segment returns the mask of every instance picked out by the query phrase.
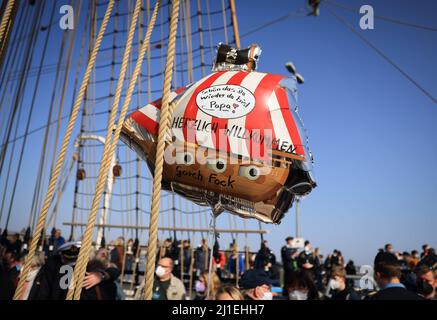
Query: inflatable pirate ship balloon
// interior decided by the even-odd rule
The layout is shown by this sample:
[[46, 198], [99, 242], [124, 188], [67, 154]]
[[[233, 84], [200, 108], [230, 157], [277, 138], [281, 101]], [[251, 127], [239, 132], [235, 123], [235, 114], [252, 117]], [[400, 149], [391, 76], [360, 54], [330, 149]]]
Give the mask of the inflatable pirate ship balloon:
[[[217, 215], [224, 211], [246, 218], [255, 218], [267, 223], [279, 223], [292, 204], [296, 196], [309, 194], [316, 184], [312, 174], [312, 160], [307, 144], [307, 138], [297, 111], [297, 99], [296, 78], [256, 71], [261, 49], [255, 44], [241, 51], [220, 43], [212, 73], [196, 82], [172, 92], [170, 106], [173, 110], [166, 146], [162, 187], [172, 191], [200, 205], [211, 206], [213, 213]], [[145, 160], [153, 175], [160, 114], [161, 101], [157, 100], [139, 109], [128, 117], [123, 126], [122, 140], [134, 150]]]

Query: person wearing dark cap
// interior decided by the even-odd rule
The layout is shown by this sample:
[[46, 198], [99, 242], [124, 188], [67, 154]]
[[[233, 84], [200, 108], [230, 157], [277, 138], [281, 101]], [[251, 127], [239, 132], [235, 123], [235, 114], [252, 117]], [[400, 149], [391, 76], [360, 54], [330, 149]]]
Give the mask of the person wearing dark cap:
[[381, 263], [375, 265], [374, 272], [374, 276], [377, 283], [380, 289], [378, 292], [367, 298], [370, 300], [423, 300], [424, 298], [411, 291], [407, 290], [404, 285], [400, 282], [401, 274], [401, 269], [399, 264]]
[[73, 267], [78, 257], [79, 251], [81, 246], [81, 242], [69, 242], [57, 248], [57, 250], [53, 252], [53, 255], [49, 256], [45, 264], [41, 268], [32, 289], [29, 300], [65, 300], [66, 296], [67, 290], [61, 288], [61, 278], [65, 277], [65, 273], [60, 272], [62, 266], [67, 265]]
[[273, 296], [271, 290], [271, 281], [268, 274], [264, 270], [258, 269], [252, 269], [245, 272], [242, 276], [239, 282], [239, 285], [242, 290], [242, 294], [246, 300], [272, 300]]
[[[45, 265], [42, 267], [38, 276], [38, 281], [34, 284], [35, 288], [35, 292], [31, 292], [29, 300], [65, 300], [68, 289], [60, 286], [65, 283], [66, 272], [61, 272], [61, 267], [66, 266], [74, 267], [81, 247], [81, 241], [77, 242], [69, 242], [62, 245], [55, 251], [53, 255], [49, 257]], [[119, 274], [118, 269], [114, 267], [108, 267], [94, 259], [89, 262], [83, 284], [83, 289], [81, 295], [81, 300], [87, 300], [114, 299], [114, 289], [113, 282], [118, 278]]]

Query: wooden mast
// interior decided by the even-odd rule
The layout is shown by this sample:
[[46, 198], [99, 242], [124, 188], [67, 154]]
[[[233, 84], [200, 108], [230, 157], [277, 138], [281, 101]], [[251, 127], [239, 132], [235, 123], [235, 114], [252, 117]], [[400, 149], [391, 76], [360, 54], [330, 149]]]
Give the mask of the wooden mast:
[[230, 7], [231, 11], [232, 23], [234, 35], [234, 40], [236, 48], [239, 49], [240, 47], [240, 40], [239, 36], [238, 23], [237, 19], [235, 1], [233, 0], [229, 0]]

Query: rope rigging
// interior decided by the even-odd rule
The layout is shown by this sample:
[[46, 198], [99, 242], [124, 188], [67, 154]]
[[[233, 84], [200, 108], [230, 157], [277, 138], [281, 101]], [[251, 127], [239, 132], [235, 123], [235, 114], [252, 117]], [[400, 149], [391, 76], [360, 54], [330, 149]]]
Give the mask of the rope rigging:
[[[12, 213], [12, 209], [14, 202], [16, 191], [17, 186], [20, 176], [24, 153], [26, 147], [28, 134], [27, 134], [29, 130], [32, 117], [35, 105], [36, 98], [38, 91], [40, 83], [40, 75], [37, 75], [36, 82], [31, 100], [30, 106], [27, 119], [24, 137], [21, 148], [15, 177], [12, 189], [12, 193], [10, 201], [6, 223], [6, 229], [8, 225], [11, 213]], [[45, 39], [41, 57], [40, 61], [40, 65], [42, 65], [46, 56], [47, 46], [48, 48], [48, 42], [50, 35], [50, 30], [46, 33], [46, 37]], [[55, 5], [53, 5], [50, 15], [50, 21], [53, 21], [54, 17], [55, 9]]]
[[0, 27], [0, 71], [2, 67], [2, 62], [4, 57], [9, 37], [13, 24], [14, 18], [15, 13], [16, 15], [16, 11], [15, 0], [8, 0], [6, 4], [6, 7], [1, 20]]
[[[408, 27], [412, 27], [418, 29], [419, 29], [436, 32], [437, 28], [436, 27], [432, 27], [409, 22], [403, 21], [389, 17], [387, 17], [379, 15], [374, 15], [375, 18], [392, 23]], [[358, 13], [359, 13], [359, 9], [339, 3], [335, 1], [329, 0], [324, 0], [325, 3], [335, 6], [339, 8], [347, 10], [351, 12]]]
[[[4, 137], [3, 145], [0, 154], [0, 176], [2, 171], [7, 150], [8, 145], [7, 143], [9, 140], [12, 130], [14, 120], [18, 109], [22, 107], [23, 93], [26, 87], [27, 81], [24, 80], [28, 77], [24, 72], [23, 75], [20, 79], [13, 103], [12, 111], [10, 115], [8, 126], [6, 129], [6, 133]], [[28, 42], [26, 50], [25, 49], [26, 55], [25, 62], [23, 65], [23, 70], [26, 70], [31, 64], [33, 60], [33, 51], [34, 53], [36, 39], [38, 35], [37, 31], [37, 27], [39, 24], [39, 20], [41, 17], [42, 7], [45, 6], [38, 2], [32, 22], [32, 27], [33, 31], [31, 41]]]
[[82, 100], [84, 96], [88, 81], [95, 62], [102, 38], [109, 20], [110, 13], [114, 4], [114, 0], [110, 0], [105, 16], [100, 29], [99, 34], [88, 63], [87, 67], [79, 92], [72, 110], [71, 116], [61, 146], [54, 170], [50, 180], [47, 192], [44, 201], [32, 239], [27, 259], [26, 259], [23, 270], [23, 275], [20, 279], [14, 295], [14, 299], [18, 299], [21, 296], [25, 280], [30, 268], [32, 259], [36, 251], [39, 237], [45, 225], [45, 222], [50, 203], [58, 178], [59, 172], [64, 162], [67, 149]]
[[[110, 124], [111, 111], [117, 100], [117, 92], [112, 85], [125, 82], [134, 87], [119, 92], [118, 99], [124, 99], [122, 111], [116, 113], [119, 123], [124, 120], [124, 115], [142, 105], [142, 98], [147, 96], [146, 102], [165, 90], [151, 89], [151, 80], [158, 81], [163, 80], [163, 89], [169, 84], [171, 90], [192, 81], [200, 74], [205, 75], [209, 62], [205, 63], [205, 53], [211, 53], [220, 32], [224, 32], [225, 41], [233, 39], [232, 31], [234, 18], [231, 13], [232, 1], [225, 5], [225, 1], [206, 3], [206, 10], [198, 0], [197, 9], [187, 0], [178, 3], [178, 13], [175, 23], [174, 12], [176, 3], [155, 7], [161, 10], [161, 23], [154, 23], [149, 4], [138, 13], [138, 39], [132, 39], [131, 46], [138, 46], [138, 52], [132, 50], [128, 59], [125, 80], [121, 75], [125, 56], [120, 60], [120, 49], [127, 47], [117, 44], [121, 38], [125, 40], [129, 29], [123, 25], [123, 21], [132, 26], [134, 14], [133, 4], [127, 3], [128, 10], [114, 13], [109, 7], [124, 5], [122, 1], [106, 1], [107, 6], [104, 19], [97, 11], [104, 3], [90, 2], [77, 65], [72, 98], [71, 110], [62, 110], [65, 104], [67, 83], [71, 82], [71, 63], [74, 39], [70, 31], [69, 38], [63, 33], [61, 45], [57, 62], [50, 65], [44, 58], [38, 66], [31, 65], [1, 73], [3, 78], [9, 77], [8, 85], [17, 85], [14, 81], [24, 76], [28, 79], [35, 77], [35, 88], [46, 74], [54, 73], [55, 80], [48, 106], [49, 113], [46, 124], [36, 128], [26, 125], [22, 133], [15, 124], [10, 139], [2, 141], [2, 148], [15, 146], [15, 142], [23, 140], [21, 150], [27, 149], [32, 134], [41, 132], [41, 154], [34, 190], [29, 226], [34, 226], [29, 258], [45, 244], [45, 232], [50, 225], [55, 228], [62, 195], [66, 189], [68, 178], [75, 167], [87, 170], [85, 181], [75, 179], [73, 204], [72, 222], [63, 224], [71, 227], [70, 239], [74, 239], [78, 231], [84, 235], [82, 249], [83, 255], [76, 266], [74, 291], [68, 293], [68, 299], [80, 299], [80, 276], [88, 261], [87, 253], [90, 249], [94, 227], [102, 228], [107, 235], [111, 228], [120, 228], [124, 236], [140, 239], [149, 232], [148, 256], [153, 247], [153, 228], [146, 228], [147, 220], [152, 224], [153, 206], [151, 211], [145, 210], [149, 205], [149, 198], [154, 196], [154, 190], [142, 190], [142, 183], [153, 180], [143, 172], [143, 162], [136, 156], [132, 156], [126, 145], [115, 142], [117, 133], [111, 130], [110, 146], [103, 146], [117, 152], [117, 164], [126, 165], [121, 176], [115, 178], [121, 190], [110, 192], [117, 207], [111, 203], [109, 207], [100, 203], [97, 192], [100, 173], [109, 171], [103, 169], [104, 154], [99, 162], [102, 144], [81, 142], [74, 152], [74, 161], [65, 160], [69, 157], [63, 143], [70, 140], [74, 124], [82, 103], [80, 134], [108, 133], [109, 126], [103, 128], [99, 125], [104, 116]], [[196, 233], [200, 233], [202, 237], [210, 232], [207, 219], [210, 210], [197, 206], [170, 192], [166, 192], [158, 197], [166, 200], [159, 211], [159, 226], [156, 232], [156, 244], [160, 235], [173, 237], [174, 241], [188, 239], [193, 244], [189, 254], [191, 262], [185, 269], [181, 269], [181, 277], [189, 273], [189, 287], [193, 289], [194, 244]], [[153, 26], [175, 28], [174, 33], [167, 30], [155, 39], [142, 40], [140, 28]], [[96, 223], [97, 212], [105, 210], [122, 220], [122, 224]], [[139, 68], [136, 76], [130, 69], [132, 60], [142, 61], [147, 52], [147, 70]], [[53, 36], [55, 23], [51, 21], [40, 24], [45, 27], [36, 31], [46, 37]], [[90, 30], [88, 60], [81, 70], [82, 59], [86, 61], [84, 46], [86, 30]], [[105, 20], [122, 20], [119, 26], [114, 23], [112, 31], [101, 31], [106, 28]], [[233, 240], [241, 230], [234, 229], [237, 223], [234, 218], [229, 220]], [[67, 128], [58, 152], [56, 147], [60, 131], [66, 124]], [[129, 272], [124, 265], [121, 280], [122, 285]], [[155, 268], [147, 266], [144, 273], [144, 283], [148, 282], [146, 273]], [[135, 260], [146, 252], [134, 249]], [[24, 276], [29, 269], [27, 260], [22, 272]], [[13, 48], [28, 43], [20, 39]], [[141, 12], [147, 13], [147, 21], [142, 22]], [[97, 36], [96, 24], [99, 20], [102, 24]], [[135, 106], [126, 101], [131, 99], [136, 95]], [[181, 251], [180, 261], [183, 263], [187, 256]], [[158, 60], [167, 68], [150, 63]], [[16, 295], [20, 295], [23, 284], [19, 284]], [[217, 26], [211, 22], [222, 20], [223, 25]], [[173, 56], [172, 68], [168, 69], [171, 55]], [[20, 118], [23, 111], [19, 108], [16, 117]], [[33, 120], [36, 112], [31, 113], [27, 118]], [[212, 4], [221, 8], [212, 12]], [[81, 83], [78, 75], [85, 70]], [[18, 179], [23, 177], [23, 173], [16, 175], [16, 184]], [[46, 177], [50, 178], [45, 193]], [[127, 242], [125, 242], [124, 258], [126, 258]], [[191, 223], [201, 227], [190, 228]], [[141, 89], [143, 85], [147, 85], [148, 90]], [[212, 44], [205, 47], [204, 41]], [[168, 72], [173, 73], [168, 81]], [[134, 266], [133, 275], [138, 272]], [[207, 19], [206, 29], [203, 19]], [[12, 202], [4, 204], [12, 206], [14, 196]], [[100, 92], [109, 92], [106, 96]], [[16, 17], [23, 17], [23, 12]], [[104, 189], [100, 196], [106, 194]]]
[[[67, 293], [67, 299], [71, 299], [80, 300], [81, 286], [85, 272], [86, 265], [88, 261], [94, 225], [100, 199], [103, 191], [103, 187], [109, 167], [110, 160], [117, 144], [121, 130], [122, 125], [131, 101], [132, 93], [136, 84], [151, 35], [155, 22], [160, 2], [158, 0], [155, 6], [154, 12], [151, 19], [147, 31], [135, 69], [127, 90], [126, 98], [124, 102], [120, 113], [118, 122], [112, 140], [110, 139], [112, 135], [112, 126], [110, 125], [108, 127], [105, 146], [102, 158], [102, 163], [99, 170], [99, 178], [96, 185], [96, 190], [91, 211], [89, 215], [87, 227], [82, 240], [82, 245], [74, 272], [74, 278], [77, 284]], [[130, 28], [124, 60], [124, 65], [121, 70], [115, 96], [114, 103], [109, 122], [108, 124], [113, 124], [116, 116], [124, 78], [132, 46], [132, 41], [139, 12], [141, 5], [141, 0], [137, 0], [134, 17]]]
[[404, 77], [410, 82], [426, 96], [434, 103], [437, 104], [437, 99], [427, 90], [406, 72], [396, 63], [377, 47], [360, 33], [345, 19], [333, 11], [329, 8], [325, 8], [329, 13], [340, 22], [349, 30], [355, 35], [361, 39], [366, 45], [374, 51], [393, 67]]
[[[51, 130], [51, 125], [60, 122], [60, 113], [58, 116], [58, 120], [52, 122], [53, 111], [55, 106], [55, 98], [58, 91], [57, 88], [58, 84], [61, 80], [61, 72], [64, 70], [61, 68], [62, 62], [62, 58], [64, 55], [65, 43], [69, 33], [64, 31], [62, 35], [61, 44], [59, 50], [58, 61], [56, 71], [55, 80], [52, 92], [49, 110], [47, 117], [46, 125], [40, 128], [45, 128], [44, 136], [42, 146], [38, 168], [37, 175], [29, 221], [29, 227], [33, 225], [36, 220], [36, 216], [40, 208], [42, 194], [41, 192], [49, 164], [46, 160], [46, 156], [49, 151], [49, 142], [53, 133]], [[73, 100], [75, 95], [77, 87], [77, 82], [79, 76], [77, 71], [73, 94]], [[68, 59], [71, 60], [71, 54], [69, 51], [68, 55]], [[29, 131], [28, 136], [33, 132], [37, 132], [35, 130]], [[66, 82], [67, 72], [64, 78], [64, 83]], [[81, 55], [79, 61], [79, 68], [81, 64]], [[54, 157], [52, 160], [52, 167], [54, 162]], [[62, 117], [65, 118], [69, 117], [70, 115]], [[53, 153], [57, 150], [54, 147]], [[51, 166], [50, 173], [53, 169]], [[76, 10], [76, 15], [79, 13]], [[70, 42], [70, 49], [72, 45]], [[55, 135], [58, 136], [59, 132]], [[80, 1], [78, 5], [82, 2]], [[85, 24], [86, 28], [87, 24]], [[73, 106], [74, 101], [72, 103]]]
[[172, 11], [170, 24], [168, 48], [167, 55], [167, 59], [164, 78], [162, 104], [159, 125], [159, 130], [156, 150], [155, 167], [152, 196], [151, 213], [150, 217], [149, 236], [145, 282], [145, 289], [144, 296], [146, 300], [151, 300], [153, 287], [157, 240], [161, 185], [164, 158], [165, 136], [167, 133], [173, 109], [173, 105], [169, 104], [175, 52], [175, 46], [179, 12], [180, 0], [174, 0], [172, 3]]

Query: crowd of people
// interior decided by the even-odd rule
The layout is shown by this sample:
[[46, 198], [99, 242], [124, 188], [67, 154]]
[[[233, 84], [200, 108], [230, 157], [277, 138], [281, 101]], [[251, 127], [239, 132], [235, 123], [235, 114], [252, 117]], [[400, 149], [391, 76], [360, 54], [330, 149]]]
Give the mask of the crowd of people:
[[[340, 250], [335, 250], [325, 257], [320, 254], [319, 248], [313, 248], [309, 240], [301, 248], [292, 237], [287, 237], [285, 245], [281, 249], [281, 261], [277, 260], [267, 241], [263, 240], [258, 252], [249, 252], [248, 247], [241, 251], [235, 242], [231, 243], [228, 250], [221, 250], [218, 241], [210, 249], [206, 240], [202, 239], [200, 245], [193, 249], [190, 240], [179, 241], [168, 238], [157, 249], [155, 276], [152, 299], [157, 300], [243, 300], [270, 300], [274, 299], [289, 300], [426, 300], [437, 300], [437, 256], [434, 248], [424, 244], [421, 252], [395, 252], [391, 243], [379, 250], [374, 260], [373, 274], [360, 274], [352, 260], [346, 262]], [[82, 287], [81, 300], [126, 300], [126, 284], [134, 289], [130, 298], [144, 299], [144, 267], [140, 262], [143, 255], [138, 240], [120, 238], [107, 245], [103, 242], [99, 248], [93, 251], [88, 263]], [[65, 241], [60, 230], [53, 229], [50, 235], [41, 241], [38, 252], [31, 260], [31, 268], [26, 277], [20, 300], [61, 300], [66, 298], [68, 288], [62, 285], [64, 275], [62, 271], [64, 266], [74, 267], [81, 247], [80, 241]], [[29, 238], [24, 234], [9, 235], [4, 231], [0, 240], [0, 300], [11, 300], [14, 296], [24, 262], [27, 257]]]

